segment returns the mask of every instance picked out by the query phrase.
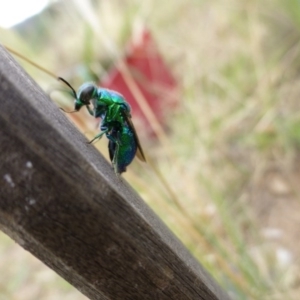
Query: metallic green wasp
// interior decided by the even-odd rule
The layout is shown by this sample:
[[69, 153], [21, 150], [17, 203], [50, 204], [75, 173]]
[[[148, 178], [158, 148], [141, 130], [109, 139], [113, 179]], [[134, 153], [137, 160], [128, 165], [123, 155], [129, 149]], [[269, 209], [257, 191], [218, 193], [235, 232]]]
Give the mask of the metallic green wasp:
[[145, 156], [139, 141], [138, 137], [131, 119], [131, 110], [130, 106], [122, 95], [115, 91], [110, 90], [97, 87], [94, 83], [85, 83], [79, 88], [77, 93], [71, 85], [65, 80], [59, 77], [59, 80], [63, 81], [71, 90], [75, 99], [74, 104], [74, 112], [78, 111], [85, 105], [90, 114], [96, 118], [100, 117], [102, 120], [100, 124], [100, 133], [93, 138], [89, 143], [91, 143], [101, 138], [105, 134], [109, 140], [109, 155], [116, 174], [120, 174], [126, 171], [126, 167], [130, 164], [136, 155], [137, 155], [140, 160], [146, 161]]
[[[71, 90], [75, 99], [74, 113], [78, 111], [85, 105], [90, 114], [96, 118], [100, 117], [102, 120], [100, 124], [100, 128], [101, 132], [92, 139], [89, 143], [99, 139], [105, 134], [109, 140], [109, 146], [108, 144], [110, 158], [116, 174], [120, 174], [126, 171], [126, 167], [130, 164], [136, 155], [141, 161], [146, 161], [143, 151], [133, 124], [131, 120], [131, 110], [130, 106], [122, 95], [114, 91], [97, 87], [94, 83], [86, 83], [81, 86], [77, 93], [71, 85], [64, 79], [50, 72], [11, 48], [6, 47], [7, 50], [53, 77], [65, 83]], [[90, 105], [94, 106], [92, 109]]]

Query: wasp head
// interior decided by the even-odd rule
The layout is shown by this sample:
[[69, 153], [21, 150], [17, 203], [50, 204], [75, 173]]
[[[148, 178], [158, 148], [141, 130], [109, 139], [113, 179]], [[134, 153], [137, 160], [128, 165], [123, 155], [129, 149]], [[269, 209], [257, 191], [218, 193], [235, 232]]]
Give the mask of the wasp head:
[[80, 87], [78, 91], [77, 96], [74, 103], [75, 103], [75, 107], [74, 107], [76, 111], [80, 110], [81, 107], [87, 105], [89, 105], [91, 100], [96, 97], [97, 90], [97, 86], [93, 83], [85, 83]]

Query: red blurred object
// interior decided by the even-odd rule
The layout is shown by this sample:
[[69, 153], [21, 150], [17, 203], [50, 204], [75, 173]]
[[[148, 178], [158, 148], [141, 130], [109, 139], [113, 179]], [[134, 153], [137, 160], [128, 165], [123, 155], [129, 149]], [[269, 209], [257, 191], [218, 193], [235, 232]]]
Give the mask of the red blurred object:
[[[165, 63], [159, 52], [157, 47], [149, 30], [144, 28], [138, 34], [134, 35], [129, 45], [127, 54], [124, 59], [132, 78], [146, 101], [150, 107], [161, 126], [165, 128], [166, 122], [165, 116], [167, 115], [168, 110], [173, 110], [178, 102], [178, 98], [176, 98], [176, 93], [177, 83], [170, 70]], [[148, 136], [155, 136], [153, 128], [141, 108], [137, 99], [126, 81], [125, 74], [121, 73], [117, 67], [113, 67], [108, 73], [107, 77], [100, 83], [102, 87], [118, 91], [123, 95], [132, 107], [133, 117], [137, 126], [142, 128], [143, 132]]]

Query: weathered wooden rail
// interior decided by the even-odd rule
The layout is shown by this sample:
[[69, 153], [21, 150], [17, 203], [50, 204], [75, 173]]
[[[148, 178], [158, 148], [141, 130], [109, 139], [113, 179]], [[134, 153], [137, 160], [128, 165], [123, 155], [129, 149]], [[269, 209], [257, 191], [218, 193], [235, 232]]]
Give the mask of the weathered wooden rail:
[[0, 228], [22, 246], [59, 274], [91, 299], [152, 299], [230, 299], [158, 218], [126, 183], [115, 175], [111, 167], [93, 146], [86, 144], [86, 140], [67, 119], [64, 114], [18, 65], [15, 60], [0, 46]]

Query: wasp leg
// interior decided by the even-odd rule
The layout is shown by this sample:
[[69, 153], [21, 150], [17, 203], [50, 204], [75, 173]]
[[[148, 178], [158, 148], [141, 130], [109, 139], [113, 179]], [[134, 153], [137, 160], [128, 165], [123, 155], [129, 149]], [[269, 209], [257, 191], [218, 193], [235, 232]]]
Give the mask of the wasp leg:
[[112, 162], [113, 167], [116, 174], [120, 175], [120, 173], [118, 163], [118, 156], [119, 148], [121, 144], [121, 143], [118, 138], [116, 138], [111, 134], [107, 134], [107, 138], [116, 145], [115, 146], [115, 147], [113, 155]]
[[114, 156], [112, 162], [112, 164], [114, 168], [115, 173], [119, 175], [120, 175], [119, 166], [118, 167], [118, 162], [117, 158], [118, 158], [119, 147], [119, 143], [116, 143], [115, 151]]
[[94, 116], [94, 112], [90, 107], [89, 105], [86, 105], [86, 107], [88, 111], [91, 116]]
[[93, 143], [96, 139], [97, 140], [101, 139], [104, 134], [107, 133], [108, 129], [106, 129], [106, 130], [102, 132], [97, 135], [90, 141], [87, 143], [89, 144]]

